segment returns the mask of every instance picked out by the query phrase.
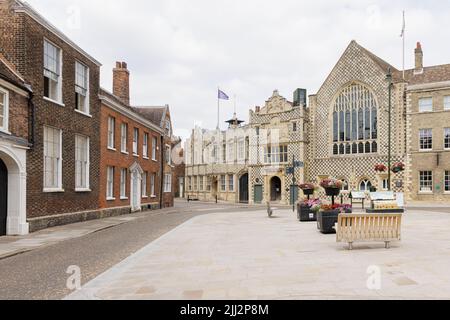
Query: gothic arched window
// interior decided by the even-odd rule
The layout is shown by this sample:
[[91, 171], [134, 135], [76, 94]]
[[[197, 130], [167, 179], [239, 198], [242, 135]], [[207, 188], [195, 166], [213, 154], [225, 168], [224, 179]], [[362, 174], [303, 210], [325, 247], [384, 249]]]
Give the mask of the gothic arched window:
[[[366, 86], [359, 84], [353, 84], [343, 89], [336, 99], [332, 112], [333, 128], [333, 154], [336, 155], [336, 148], [339, 149], [338, 155], [349, 154], [358, 154], [377, 153], [378, 149], [378, 107], [373, 93]], [[342, 142], [353, 142], [350, 144], [345, 144], [345, 152], [341, 152], [343, 146]], [[352, 145], [350, 153], [349, 146]]]

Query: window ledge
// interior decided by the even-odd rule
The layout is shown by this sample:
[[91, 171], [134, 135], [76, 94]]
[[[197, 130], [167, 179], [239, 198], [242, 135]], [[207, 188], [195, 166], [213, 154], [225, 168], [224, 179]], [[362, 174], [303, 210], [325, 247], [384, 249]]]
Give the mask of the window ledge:
[[158, 197], [156, 195], [152, 195], [151, 198], [153, 198], [153, 199]]
[[432, 195], [435, 193], [432, 191], [419, 191], [418, 194], [421, 195]]
[[76, 188], [75, 191], [76, 192], [80, 193], [87, 192], [91, 192], [93, 191], [89, 188]]
[[152, 161], [157, 162], [159, 161], [157, 159], [153, 159], [152, 157]]
[[74, 109], [75, 112], [84, 116], [91, 118], [93, 117], [91, 114], [83, 112], [77, 109]]
[[127, 197], [120, 197], [120, 200], [129, 200], [129, 198]]
[[122, 154], [129, 155], [129, 153], [125, 151], [121, 151]]
[[144, 155], [143, 159], [148, 160], [149, 160], [149, 158], [145, 156]]
[[108, 150], [116, 152], [114, 151], [118, 151], [116, 149], [111, 147], [107, 147]]
[[43, 191], [45, 193], [62, 193], [66, 191], [62, 188], [44, 188]]
[[143, 199], [148, 199], [148, 196], [142, 196]]
[[109, 201], [114, 201], [117, 199], [114, 197], [107, 197], [106, 200]]
[[419, 152], [432, 152], [435, 150], [431, 149], [419, 149]]
[[51, 99], [47, 97], [43, 97], [43, 100], [54, 103], [55, 104], [62, 107], [65, 107], [65, 104], [61, 102]]
[[137, 154], [133, 154], [133, 157], [139, 158], [140, 156]]
[[12, 133], [8, 130], [1, 128], [0, 127], [0, 132], [1, 132], [7, 135], [12, 135]]

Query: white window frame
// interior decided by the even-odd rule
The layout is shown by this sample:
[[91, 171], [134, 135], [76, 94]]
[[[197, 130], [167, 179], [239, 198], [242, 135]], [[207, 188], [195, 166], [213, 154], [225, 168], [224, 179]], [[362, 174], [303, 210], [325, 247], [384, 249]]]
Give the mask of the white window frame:
[[164, 177], [164, 193], [171, 193], [172, 191], [172, 175], [170, 174], [165, 174]]
[[[434, 175], [432, 170], [426, 170], [422, 171], [419, 171], [418, 176], [419, 174], [419, 193], [424, 194], [433, 194], [434, 190]], [[430, 173], [431, 171], [431, 190], [423, 190], [423, 188], [422, 183], [426, 181], [423, 179], [422, 178], [422, 173]]]
[[[90, 92], [89, 87], [90, 83], [89, 80], [90, 72], [89, 67], [82, 63], [76, 60], [75, 65], [75, 82], [77, 81], [78, 71], [77, 73], [78, 67], [86, 69], [85, 70], [85, 75], [86, 79], [85, 80], [85, 84], [86, 88], [84, 88], [75, 84], [75, 91], [76, 95], [79, 95], [84, 97], [84, 110], [80, 110], [78, 105], [75, 106], [75, 111], [84, 115], [91, 116], [90, 113]], [[81, 94], [84, 89], [85, 91], [85, 95]]]
[[204, 191], [204, 176], [199, 176], [199, 191]]
[[[90, 192], [90, 179], [89, 181], [90, 175], [90, 138], [86, 136], [77, 134], [75, 136], [75, 185], [75, 191], [78, 192]], [[86, 151], [85, 149], [86, 157], [86, 162], [84, 165], [86, 166], [84, 174], [84, 178], [86, 182], [86, 186], [81, 186], [77, 185], [77, 174], [78, 176], [77, 170], [78, 166], [77, 163], [82, 160], [77, 160], [77, 152], [79, 140], [77, 139], [85, 139], [86, 145]]]
[[0, 103], [3, 104], [3, 114], [1, 115], [3, 118], [3, 123], [0, 127], [0, 131], [5, 132], [3, 133], [11, 134], [9, 131], [9, 91], [0, 87], [0, 94], [1, 92], [4, 96], [4, 99]]
[[110, 201], [115, 200], [114, 193], [114, 182], [115, 168], [111, 166], [107, 166], [106, 168], [107, 172], [106, 187], [106, 197], [107, 201]]
[[170, 165], [172, 164], [171, 153], [172, 152], [171, 147], [170, 145], [166, 144], [165, 147], [166, 154], [165, 159], [167, 164]]
[[[450, 170], [444, 170], [444, 193], [446, 194], [450, 194]], [[448, 184], [449, 188], [447, 191], [446, 188], [446, 181]]]
[[227, 151], [228, 161], [229, 163], [233, 163], [235, 160], [234, 143], [235, 142], [229, 142], [227, 146]]
[[120, 182], [120, 199], [122, 200], [126, 200], [128, 199], [126, 191], [127, 192], [126, 188], [127, 184], [128, 169], [124, 168], [121, 169]]
[[142, 182], [141, 189], [142, 198], [148, 198], [148, 192], [147, 188], [148, 184], [147, 185], [148, 176], [148, 172], [144, 171], [142, 174], [142, 179], [141, 184]]
[[110, 116], [108, 118], [107, 130], [107, 135], [108, 143], [107, 148], [114, 151], [116, 150], [115, 147], [115, 122], [116, 122], [114, 117]]
[[450, 110], [450, 95], [446, 95], [448, 96], [444, 96], [444, 101], [443, 106], [444, 110]]
[[143, 139], [143, 158], [145, 159], [149, 159], [148, 156], [149, 147], [148, 149], [149, 134], [148, 133], [144, 132]]
[[[44, 180], [43, 183], [44, 189], [43, 187], [43, 192], [49, 193], [54, 192], [64, 192], [63, 188], [62, 187], [62, 164], [63, 160], [62, 155], [62, 143], [63, 145], [62, 136], [62, 131], [63, 130], [48, 126], [44, 126], [44, 151], [43, 176]], [[56, 164], [57, 171], [57, 175], [56, 179], [57, 181], [57, 185], [55, 186], [46, 186], [46, 164], [45, 166], [46, 161], [45, 160], [46, 156], [47, 146], [45, 142], [45, 130], [59, 131], [59, 159], [57, 156], [57, 166]], [[48, 131], [47, 134], [48, 136]]]
[[227, 182], [226, 175], [221, 175], [220, 178], [220, 188], [221, 192], [226, 192]]
[[128, 128], [128, 124], [124, 122], [124, 123], [121, 124], [121, 152], [125, 154], [128, 154], [127, 148]]
[[[58, 64], [59, 70], [56, 70], [59, 72], [56, 90], [56, 99], [50, 98], [52, 97], [47, 97], [43, 95], [44, 100], [47, 100], [53, 102], [62, 106], [64, 106], [63, 102], [62, 87], [63, 77], [62, 73], [63, 67], [63, 52], [61, 48], [50, 41], [44, 38], [43, 64], [43, 69], [44, 77], [49, 78], [51, 78], [44, 75], [46, 74], [45, 63], [45, 50], [46, 44], [51, 46], [58, 50], [59, 54], [59, 66]], [[50, 70], [47, 72], [51, 72]]]
[[[433, 98], [431, 97], [421, 97], [423, 98], [419, 98], [418, 103], [419, 112], [421, 113], [424, 112], [432, 112], [433, 110]], [[430, 102], [432, 103], [424, 103], [425, 101]]]
[[137, 128], [133, 128], [133, 156], [138, 156], [138, 152], [139, 134], [139, 129]]
[[[433, 129], [429, 128], [425, 128], [427, 129], [419, 129], [419, 151], [425, 151], [423, 152], [432, 151], [433, 149]], [[424, 134], [429, 133], [431, 134], [431, 147], [429, 148], [422, 148], [422, 139], [429, 138], [427, 137], [429, 136]]]
[[228, 188], [229, 192], [234, 192], [235, 190], [235, 186], [234, 175], [229, 175], [228, 178]]
[[449, 139], [449, 143], [447, 147], [446, 145], [446, 140], [447, 132], [450, 137], [450, 129], [450, 128], [444, 128], [444, 150], [450, 150], [450, 138]]
[[155, 185], [156, 181], [156, 173], [152, 173], [150, 179], [150, 189], [151, 197], [154, 198], [156, 197], [156, 192], [155, 194], [156, 187], [155, 189], [156, 183]]
[[238, 141], [238, 160], [245, 160], [246, 149], [245, 142], [245, 141], [246, 140], [242, 139]]
[[157, 153], [158, 141], [157, 137], [152, 137], [152, 159], [153, 161], [157, 161]]

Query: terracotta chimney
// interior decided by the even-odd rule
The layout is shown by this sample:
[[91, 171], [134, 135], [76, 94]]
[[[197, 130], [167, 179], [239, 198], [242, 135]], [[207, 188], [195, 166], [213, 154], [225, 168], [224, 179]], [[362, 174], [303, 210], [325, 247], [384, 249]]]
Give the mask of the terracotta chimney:
[[417, 73], [421, 73], [423, 70], [423, 54], [422, 47], [420, 42], [417, 42], [417, 46], [415, 50], [415, 72]]
[[127, 67], [127, 62], [116, 62], [116, 66], [113, 70], [113, 94], [121, 99], [122, 101], [128, 105], [130, 104], [130, 98], [129, 79], [130, 73]]

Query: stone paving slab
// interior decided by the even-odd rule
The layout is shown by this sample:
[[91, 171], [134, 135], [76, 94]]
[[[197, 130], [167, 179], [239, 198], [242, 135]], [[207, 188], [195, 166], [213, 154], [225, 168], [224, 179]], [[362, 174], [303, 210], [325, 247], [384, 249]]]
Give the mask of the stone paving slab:
[[[403, 242], [392, 243], [392, 249], [386, 250], [383, 243], [355, 244], [354, 251], [348, 251], [345, 244], [336, 243], [335, 235], [323, 235], [318, 232], [315, 223], [299, 223], [290, 210], [278, 210], [273, 219], [269, 219], [265, 211], [244, 212], [236, 214], [219, 213], [196, 217], [161, 237], [87, 284], [82, 289], [71, 294], [65, 299], [191, 299], [195, 300], [208, 299], [364, 299], [450, 299], [450, 275], [447, 271], [450, 265], [450, 215], [410, 210], [404, 215]], [[367, 285], [369, 277], [368, 268], [374, 266], [381, 272], [381, 287], [377, 290], [369, 289]]]
[[0, 237], [0, 260], [41, 247], [51, 245], [63, 241], [84, 236], [88, 234], [102, 230], [138, 219], [140, 217], [145, 213], [132, 214], [132, 215], [112, 217], [108, 218], [83, 222], [62, 226], [45, 229], [25, 236], [13, 236]]

